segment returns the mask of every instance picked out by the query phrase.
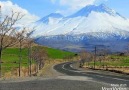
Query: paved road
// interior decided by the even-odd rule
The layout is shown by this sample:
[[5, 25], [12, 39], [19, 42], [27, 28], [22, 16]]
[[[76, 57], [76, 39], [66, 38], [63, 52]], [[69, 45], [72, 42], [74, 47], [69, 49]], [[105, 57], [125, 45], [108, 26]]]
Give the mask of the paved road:
[[107, 75], [103, 74], [101, 74], [94, 72], [89, 72], [83, 71], [76, 69], [74, 69], [72, 65], [74, 63], [70, 62], [72, 63], [67, 62], [69, 63], [64, 63], [56, 65], [54, 68], [55, 69], [59, 72], [72, 76], [85, 76], [91, 78], [92, 78], [96, 81], [105, 82], [105, 83], [118, 84], [127, 84], [129, 87], [129, 76], [125, 75], [118, 76], [114, 75], [109, 75], [108, 73], [110, 72], [107, 72]]
[[[58, 76], [55, 78], [49, 78], [45, 79], [40, 77], [41, 78], [37, 78], [30, 81], [16, 82], [6, 82], [8, 81], [2, 82], [0, 80], [0, 90], [128, 90], [129, 81], [128, 77], [121, 77], [109, 76], [101, 74], [99, 74], [91, 72], [86, 72], [78, 70], [73, 68], [72, 63], [65, 63], [61, 64], [54, 66], [54, 70], [55, 69], [59, 72], [64, 73], [64, 75]], [[117, 88], [115, 89], [107, 89], [109, 88], [113, 88], [112, 86], [116, 87]], [[118, 87], [120, 84], [123, 86], [122, 88]]]
[[103, 84], [103, 85], [102, 84], [90, 81], [80, 81], [60, 79], [50, 79], [46, 80], [37, 80], [24, 82], [14, 83], [9, 83], [3, 84], [5, 83], [0, 84], [0, 90], [101, 90], [102, 86], [105, 86], [108, 87], [108, 86]]

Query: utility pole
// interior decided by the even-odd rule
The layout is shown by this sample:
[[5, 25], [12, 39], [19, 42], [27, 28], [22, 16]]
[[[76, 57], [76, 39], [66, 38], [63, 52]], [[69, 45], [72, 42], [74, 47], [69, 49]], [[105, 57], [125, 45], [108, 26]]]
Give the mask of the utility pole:
[[96, 58], [96, 50], [97, 52], [96, 47], [95, 45], [95, 49], [94, 60], [94, 68], [95, 70]]

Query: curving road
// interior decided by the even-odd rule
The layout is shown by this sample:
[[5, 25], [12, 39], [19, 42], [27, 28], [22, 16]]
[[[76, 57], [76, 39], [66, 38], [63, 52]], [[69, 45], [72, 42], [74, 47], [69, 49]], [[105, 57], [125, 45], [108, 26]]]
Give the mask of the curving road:
[[72, 64], [76, 63], [77, 62], [72, 63], [74, 62], [67, 62], [69, 63], [64, 63], [56, 65], [56, 66], [53, 68], [59, 72], [63, 73], [67, 75], [74, 76], [80, 76], [85, 77], [92, 78], [93, 81], [105, 83], [111, 85], [111, 87], [114, 86], [126, 86], [127, 90], [129, 90], [129, 75], [118, 75], [120, 74], [116, 75], [116, 73], [112, 73], [107, 71], [108, 72], [104, 71], [102, 72], [106, 72], [106, 74], [101, 72], [102, 73], [95, 72], [97, 71], [91, 71], [93, 70], [89, 71], [84, 71], [76, 69], [74, 69]]
[[[128, 76], [125, 75], [121, 76], [110, 75], [106, 75], [102, 73], [88, 71], [84, 71], [76, 69], [74, 69], [75, 62], [67, 62], [69, 63], [65, 63], [59, 64], [53, 67], [55, 70], [61, 73], [63, 73], [63, 75], [60, 75], [56, 77], [52, 78], [47, 78], [45, 79], [41, 77], [40, 78], [38, 77], [34, 79], [29, 81], [15, 82], [10, 82], [6, 81], [4, 82], [0, 81], [0, 90], [129, 90], [129, 80]], [[120, 86], [121, 84], [121, 88]]]

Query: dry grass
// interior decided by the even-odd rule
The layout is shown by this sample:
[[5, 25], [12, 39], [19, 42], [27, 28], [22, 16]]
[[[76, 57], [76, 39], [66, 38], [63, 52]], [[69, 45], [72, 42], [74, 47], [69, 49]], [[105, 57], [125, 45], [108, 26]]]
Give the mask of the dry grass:
[[[125, 66], [127, 67], [120, 66], [122, 67], [118, 67], [110, 66], [111, 67], [107, 66], [109, 67], [103, 66], [105, 67], [100, 66], [102, 67], [98, 66], [95, 66], [95, 69], [98, 70], [105, 70], [119, 73], [128, 74], [129, 74], [129, 67]], [[92, 68], [94, 67], [90, 67], [86, 65], [82, 67], [87, 68]]]
[[52, 67], [57, 64], [59, 64], [64, 62], [66, 62], [62, 60], [64, 59], [54, 59], [56, 60], [52, 60], [46, 61], [44, 68], [38, 72], [40, 73], [37, 74], [37, 76], [50, 77], [54, 76], [56, 74], [52, 71]]
[[[20, 69], [16, 68], [18, 69], [15, 69], [9, 72], [5, 73], [3, 78], [5, 79], [18, 78], [19, 76], [19, 71], [18, 70]], [[29, 76], [28, 73], [28, 68], [26, 67], [22, 67], [21, 70], [21, 76], [19, 77], [28, 77]], [[35, 74], [36, 69], [36, 65], [33, 64], [32, 67], [32, 74]]]
[[[37, 74], [37, 76], [49, 77], [54, 76], [55, 73], [52, 71], [52, 67], [57, 64], [64, 63], [62, 62], [67, 62], [75, 60], [76, 60], [78, 59], [74, 58], [70, 60], [56, 59], [50, 59], [45, 61], [45, 64], [42, 70], [40, 70]], [[18, 78], [19, 76], [18, 77], [19, 74], [18, 69], [19, 68], [15, 69], [10, 72], [5, 73], [3, 78], [5, 79]], [[21, 77], [28, 77], [29, 76], [28, 73], [28, 67], [22, 67], [21, 70]], [[32, 74], [35, 74], [36, 70], [36, 66], [34, 63], [32, 66]]]
[[[43, 69], [38, 72], [37, 76], [53, 76], [53, 72], [51, 70], [52, 66], [53, 66], [60, 63], [65, 62], [63, 59], [56, 59], [54, 60], [49, 60], [45, 62], [45, 65]], [[18, 68], [16, 69], [15, 69], [10, 72], [5, 73], [3, 78], [5, 79], [18, 78], [19, 76]], [[28, 73], [28, 68], [26, 67], [22, 67], [21, 70], [21, 77], [28, 77], [29, 76]], [[36, 65], [33, 64], [32, 67], [32, 74], [35, 74], [36, 70]]]
[[[59, 59], [49, 60], [48, 59], [45, 63], [45, 65], [43, 69], [39, 71], [38, 75], [37, 73], [38, 76], [47, 77], [53, 77], [57, 76], [57, 74], [56, 76], [57, 72], [54, 72], [52, 68], [53, 66], [61, 63], [73, 61], [77, 60], [78, 59], [74, 58], [70, 60]], [[59, 74], [59, 73], [58, 72], [58, 74]], [[62, 74], [61, 73], [61, 75], [62, 75]]]

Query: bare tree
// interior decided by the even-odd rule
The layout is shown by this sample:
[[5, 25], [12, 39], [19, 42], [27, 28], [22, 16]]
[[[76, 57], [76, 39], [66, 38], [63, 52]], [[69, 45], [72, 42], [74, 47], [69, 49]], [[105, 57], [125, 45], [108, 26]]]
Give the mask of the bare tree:
[[26, 38], [28, 51], [28, 75], [31, 76], [31, 71], [32, 59], [31, 54], [32, 56], [32, 46], [33, 42], [34, 42], [32, 37], [31, 37], [34, 31], [35, 31], [34, 27], [33, 29], [31, 29], [31, 32], [30, 30], [29, 28], [28, 31], [30, 31], [30, 32], [26, 33]]
[[[105, 63], [104, 62], [106, 61], [106, 57], [107, 57], [109, 51], [108, 50], [106, 47], [102, 48], [103, 47], [97, 49], [97, 57], [100, 63], [100, 66], [101, 64], [104, 69]], [[106, 64], [106, 66], [107, 66], [107, 65]]]
[[19, 78], [21, 74], [20, 71], [21, 73], [21, 67], [22, 55], [22, 50], [23, 42], [26, 38], [25, 39], [26, 30], [25, 32], [26, 28], [22, 28], [24, 29], [20, 32], [17, 33], [19, 34], [17, 34], [19, 38], [18, 37], [19, 47]]
[[18, 40], [16, 40], [20, 37], [17, 35], [18, 28], [15, 27], [17, 22], [21, 19], [23, 19], [21, 18], [25, 15], [23, 15], [19, 12], [13, 12], [13, 10], [11, 15], [8, 15], [2, 18], [0, 24], [0, 78], [2, 73], [1, 72], [2, 67], [1, 69], [2, 65], [1, 67], [2, 61], [2, 51], [8, 47], [10, 47], [16, 44], [17, 42], [18, 44]]
[[81, 61], [80, 62], [80, 67], [81, 67], [86, 63], [84, 62], [89, 62], [90, 61], [92, 57], [90, 53], [84, 50], [82, 52], [81, 50], [80, 57]]
[[37, 65], [37, 73], [39, 69], [40, 71], [44, 66], [46, 58], [47, 60], [48, 55], [46, 51], [46, 50], [39, 46], [38, 46], [36, 47], [35, 47], [32, 54], [32, 58], [34, 59]]

